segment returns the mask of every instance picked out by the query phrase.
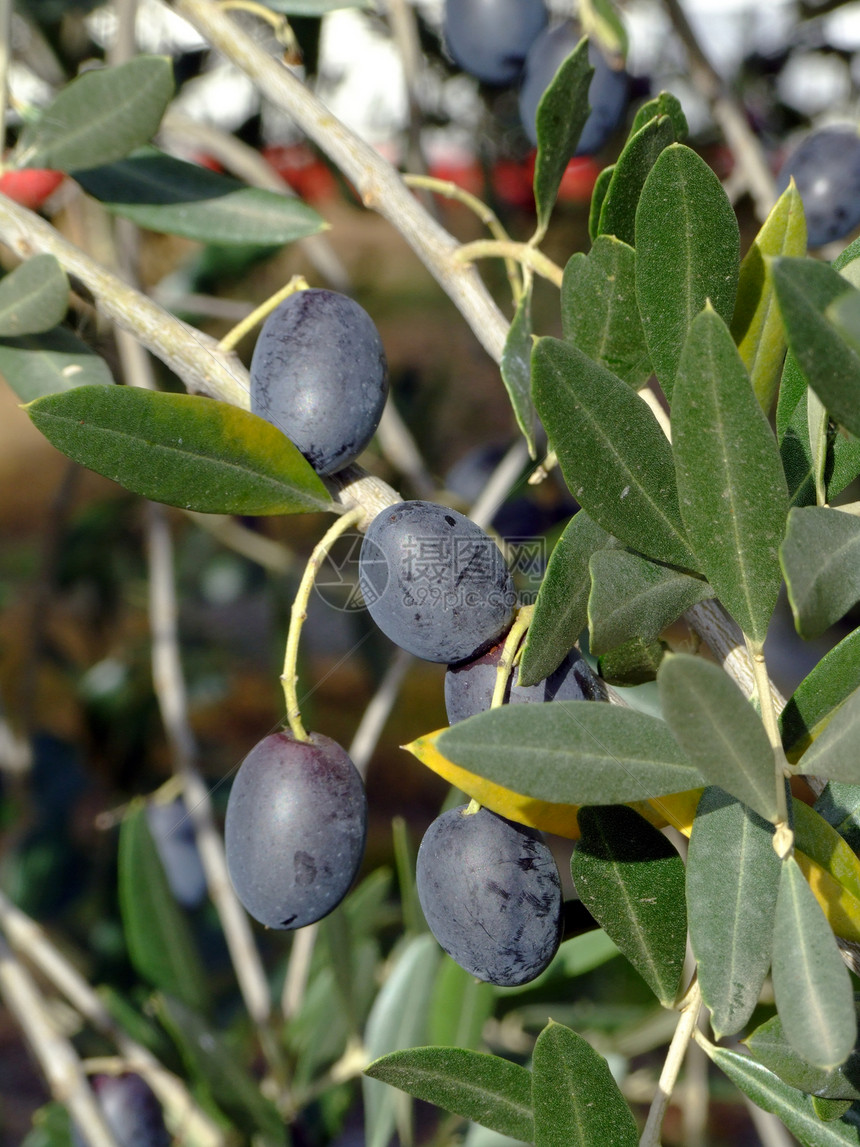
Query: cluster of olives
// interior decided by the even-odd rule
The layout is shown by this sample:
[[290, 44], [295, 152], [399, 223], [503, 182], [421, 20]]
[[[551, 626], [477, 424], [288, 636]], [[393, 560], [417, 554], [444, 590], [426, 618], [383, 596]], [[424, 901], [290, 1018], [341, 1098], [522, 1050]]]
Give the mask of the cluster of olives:
[[[516, 596], [512, 575], [496, 542], [465, 515], [430, 501], [400, 501], [380, 512], [367, 529], [359, 557], [359, 583], [371, 618], [394, 643], [422, 659], [448, 664], [444, 695], [451, 724], [490, 707], [505, 637], [514, 619]], [[254, 917], [271, 928], [294, 929], [320, 919], [334, 909], [354, 881], [365, 847], [367, 812], [364, 788], [353, 762], [337, 743], [317, 733], [302, 741], [287, 731], [264, 738], [243, 761], [230, 794], [224, 839], [231, 878], [242, 903]], [[480, 979], [511, 986], [533, 979], [553, 957], [561, 936], [562, 900], [558, 868], [540, 834], [484, 809], [460, 808], [441, 815], [424, 836], [417, 862], [417, 890], [428, 923], [443, 949]], [[385, 357], [373, 322], [354, 301], [331, 291], [307, 290], [290, 297], [269, 316], [258, 341], [251, 364], [252, 408], [284, 430], [320, 473], [331, 473], [355, 459], [376, 428], [385, 398]], [[575, 649], [555, 672], [537, 686], [520, 687], [515, 669], [503, 700], [512, 703], [573, 699], [605, 699], [601, 685]]]
[[[505, 86], [520, 83], [519, 110], [523, 128], [533, 144], [537, 144], [536, 117], [538, 103], [562, 62], [575, 48], [582, 34], [578, 22], [572, 18], [551, 25], [544, 0], [446, 0], [443, 27], [445, 45], [453, 60], [465, 71], [487, 84]], [[628, 100], [628, 77], [624, 71], [610, 67], [598, 47], [590, 43], [589, 58], [595, 72], [588, 92], [591, 112], [576, 149], [576, 155], [591, 155], [602, 147], [623, 116]]]

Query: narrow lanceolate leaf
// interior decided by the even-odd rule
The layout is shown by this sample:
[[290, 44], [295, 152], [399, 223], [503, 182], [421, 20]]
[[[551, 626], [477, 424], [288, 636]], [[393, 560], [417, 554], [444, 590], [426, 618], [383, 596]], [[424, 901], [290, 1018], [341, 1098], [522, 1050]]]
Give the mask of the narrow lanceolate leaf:
[[690, 838], [686, 874], [686, 883], [691, 945], [697, 961], [699, 982], [704, 1002], [711, 1012], [711, 1024], [718, 1039], [741, 1030], [752, 1015], [771, 962], [774, 913], [782, 865], [773, 847], [773, 827], [721, 789], [710, 786], [702, 796]]
[[563, 1025], [551, 1021], [538, 1037], [534, 1050], [533, 1065], [534, 1145], [540, 1147], [637, 1147], [638, 1129], [632, 1114], [610, 1072], [606, 1061], [582, 1037]]
[[24, 129], [19, 146], [22, 160], [30, 167], [49, 168], [70, 172], [116, 161], [151, 139], [173, 94], [173, 70], [171, 60], [163, 56], [139, 56], [126, 63], [113, 67], [87, 71], [62, 89], [36, 122]]
[[692, 789], [703, 783], [699, 772], [692, 767], [663, 721], [632, 709], [584, 700], [503, 707], [477, 715], [441, 732], [437, 741], [438, 750], [449, 760], [500, 785], [541, 800], [581, 804], [608, 804], [625, 803]]
[[[808, 429], [808, 396], [813, 393], [807, 388], [804, 380], [803, 392], [795, 407], [780, 439], [779, 450], [788, 490], [790, 508], [816, 504], [815, 471]], [[787, 362], [795, 362], [793, 356], [789, 354]]]
[[680, 102], [672, 93], [662, 91], [657, 96], [646, 102], [637, 110], [630, 131], [629, 138], [631, 138], [652, 119], [658, 116], [667, 116], [672, 120], [677, 141], [682, 142], [687, 138], [689, 131], [687, 121]]
[[[390, 1052], [423, 1044], [434, 976], [440, 955], [435, 939], [427, 932], [407, 942], [400, 952], [396, 964], [376, 998], [366, 1024], [364, 1044], [368, 1058], [374, 1060]], [[394, 1131], [403, 1098], [379, 1080], [363, 1078], [362, 1089], [365, 1113], [365, 1142], [368, 1147], [386, 1147]]]
[[506, 338], [500, 368], [503, 381], [508, 393], [517, 422], [528, 446], [530, 457], [536, 458], [535, 429], [536, 416], [531, 394], [531, 353], [532, 349], [531, 284], [517, 306], [515, 314]]
[[606, 652], [637, 637], [645, 644], [653, 641], [688, 608], [700, 601], [713, 596], [713, 591], [706, 581], [653, 562], [629, 551], [614, 548], [596, 551], [592, 556], [589, 565], [592, 585], [588, 603], [590, 650], [596, 654]]
[[[579, 837], [578, 816], [579, 806], [576, 802], [564, 803], [559, 800], [541, 800], [493, 782], [480, 775], [454, 763], [443, 755], [436, 746], [445, 729], [418, 738], [404, 747], [420, 762], [452, 786], [491, 810], [518, 823], [573, 840]], [[688, 833], [701, 792], [701, 786], [678, 793], [654, 797], [642, 802], [633, 802], [641, 813], [658, 825], [669, 823]], [[860, 930], [860, 899], [856, 904]], [[830, 891], [837, 886], [832, 882]]]
[[860, 848], [860, 786], [833, 782], [829, 782], [819, 795], [813, 808], [839, 835], [850, 847], [854, 856]]
[[860, 754], [857, 749], [860, 742], [860, 688], [847, 698], [833, 715], [827, 726], [804, 754], [797, 768], [804, 773], [847, 784], [860, 785]]
[[533, 616], [519, 668], [519, 682], [526, 686], [536, 684], [555, 670], [579, 638], [587, 624], [587, 605], [590, 587], [589, 559], [595, 551], [610, 543], [610, 536], [581, 509], [571, 519], [551, 553], [546, 572], [538, 593]]
[[671, 1006], [677, 995], [685, 958], [687, 927], [685, 896], [685, 870], [683, 860], [664, 835], [635, 811], [624, 806], [582, 808], [579, 813], [580, 839], [571, 857], [571, 875], [581, 900], [665, 1006]]
[[52, 255], [42, 254], [28, 259], [0, 281], [0, 337], [4, 338], [46, 332], [61, 322], [68, 308], [69, 296], [69, 283], [57, 260]]
[[123, 821], [120, 834], [118, 860], [119, 899], [125, 938], [131, 960], [139, 974], [153, 986], [164, 991], [197, 1011], [205, 1010], [208, 1000], [206, 986], [208, 982], [186, 918], [172, 895], [154, 843], [149, 832], [143, 805], [133, 805]]
[[111, 386], [114, 381], [106, 361], [64, 327], [56, 327], [46, 333], [25, 336], [0, 342], [0, 374], [23, 402], [29, 402], [47, 395], [83, 386]]
[[745, 370], [724, 321], [708, 306], [694, 321], [679, 364], [672, 411], [674, 456], [681, 513], [698, 565], [727, 609], [749, 637], [758, 642], [764, 639], [782, 581], [778, 549], [784, 533], [788, 504], [787, 486], [775, 438], [754, 395]]
[[850, 694], [860, 687], [860, 629], [855, 629], [824, 656], [797, 687], [779, 717], [783, 744], [788, 760], [795, 764], [809, 746], [827, 725], [834, 713]]
[[806, 394], [807, 384], [805, 376], [793, 354], [790, 350], [786, 356], [781, 376], [775, 418], [777, 439], [781, 444], [796, 407]]
[[651, 364], [637, 305], [635, 286], [635, 252], [626, 244], [610, 236], [602, 235], [597, 238], [588, 254], [574, 253], [565, 267], [561, 292], [562, 326], [565, 339], [636, 389], [643, 385], [651, 374]]
[[588, 90], [594, 71], [588, 59], [588, 41], [583, 39], [557, 70], [555, 76], [539, 102], [536, 115], [536, 125], [538, 144], [534, 176], [534, 192], [538, 222], [537, 235], [542, 236], [546, 231], [562, 177], [590, 113]]
[[706, 1045], [706, 1051], [711, 1059], [735, 1084], [740, 1090], [764, 1110], [776, 1115], [804, 1147], [856, 1147], [860, 1142], [860, 1130], [842, 1121], [823, 1123], [815, 1112], [811, 1096], [791, 1087], [750, 1057], [713, 1045]]
[[599, 525], [631, 547], [656, 560], [695, 569], [695, 562], [684, 532], [678, 507], [670, 446], [649, 407], [625, 383], [571, 344], [545, 336], [537, 342], [532, 359], [533, 397], [571, 493]]
[[613, 236], [632, 247], [635, 241], [635, 223], [636, 211], [645, 181], [657, 158], [665, 148], [676, 141], [673, 121], [667, 114], [650, 120], [629, 138], [614, 167], [613, 174], [602, 204], [598, 228], [600, 234]]
[[832, 417], [854, 434], [860, 434], [860, 358], [827, 317], [828, 307], [843, 296], [858, 293], [845, 277], [825, 264], [811, 259], [781, 258], [773, 261], [772, 269], [777, 298], [786, 330], [788, 343], [809, 385], [819, 396]]
[[445, 954], [442, 958], [434, 983], [432, 1001], [430, 1006], [427, 1039], [432, 1045], [478, 1050], [483, 1044], [483, 1032], [486, 1022], [493, 1013], [496, 999], [496, 989], [494, 985], [478, 980]]
[[829, 1070], [842, 1063], [850, 1053], [858, 1036], [851, 981], [832, 932], [817, 901], [794, 858], [790, 856], [783, 861], [775, 917], [772, 974], [776, 1004], [787, 1040], [810, 1065]]
[[413, 1096], [515, 1139], [531, 1143], [534, 1135], [532, 1111], [532, 1076], [527, 1069], [502, 1058], [455, 1047], [420, 1047], [389, 1054], [373, 1062], [365, 1071], [365, 1075], [405, 1091]]
[[860, 597], [860, 518], [835, 509], [814, 506], [791, 509], [788, 519], [788, 527], [780, 555], [790, 601], [798, 633], [806, 639], [815, 638], [843, 616]]
[[795, 856], [834, 933], [856, 941], [860, 936], [860, 859], [840, 833], [822, 814], [819, 801], [814, 809], [794, 797], [792, 803], [792, 815], [796, 846]]
[[168, 994], [156, 998], [155, 1008], [158, 1019], [169, 1034], [180, 1052], [186, 1072], [194, 1082], [196, 1092], [201, 1092], [206, 1098], [210, 1107], [217, 1105], [248, 1141], [259, 1142], [260, 1147], [285, 1147], [287, 1139], [285, 1123], [274, 1103], [264, 1096], [258, 1082], [236, 1053], [235, 1046], [228, 1043], [217, 1028]]
[[646, 336], [657, 377], [667, 397], [671, 401], [677, 369], [690, 326], [708, 300], [724, 321], [730, 322], [734, 309], [739, 263], [739, 231], [734, 211], [716, 175], [697, 154], [682, 144], [673, 144], [662, 152], [650, 172], [641, 195], [636, 217], [637, 293]]
[[26, 408], [35, 426], [63, 453], [130, 490], [153, 500], [201, 512], [249, 514], [293, 513], [331, 508], [331, 500], [323, 484], [300, 453], [278, 429], [262, 419], [236, 407], [199, 396], [155, 392], [123, 387], [83, 387], [61, 394], [49, 395], [32, 403]]
[[152, 230], [219, 245], [274, 244], [287, 243], [318, 232], [327, 226], [321, 216], [299, 199], [244, 185], [237, 180], [151, 149], [107, 165], [78, 172], [76, 178], [88, 193], [101, 201], [107, 210]]
[[775, 822], [778, 814], [776, 767], [774, 755], [761, 719], [733, 681], [720, 667], [689, 654], [676, 654], [665, 658], [657, 675], [663, 714], [675, 737], [709, 784], [718, 786], [771, 822]]
[[599, 222], [602, 205], [614, 172], [614, 164], [603, 169], [599, 174], [595, 182], [590, 203], [588, 226], [590, 240], [595, 241], [599, 234]]
[[750, 377], [756, 397], [765, 412], [769, 411], [775, 398], [786, 349], [786, 340], [767, 259], [771, 257], [804, 255], [806, 250], [806, 226], [800, 196], [793, 181], [775, 204], [741, 264], [736, 304], [731, 326], [731, 332]]
[[780, 1016], [773, 1016], [758, 1028], [744, 1041], [754, 1058], [789, 1085], [807, 1093], [831, 1099], [853, 1100], [860, 1099], [860, 1051], [855, 1047], [844, 1064], [830, 1071], [823, 1070], [810, 1065], [799, 1055], [786, 1038]]

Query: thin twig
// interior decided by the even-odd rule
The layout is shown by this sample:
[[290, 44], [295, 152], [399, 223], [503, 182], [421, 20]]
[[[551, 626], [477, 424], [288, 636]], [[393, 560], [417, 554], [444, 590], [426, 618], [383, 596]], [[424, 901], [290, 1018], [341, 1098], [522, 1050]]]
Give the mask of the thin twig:
[[343, 515], [329, 528], [313, 550], [304, 571], [292, 605], [281, 680], [285, 699], [287, 720], [295, 740], [305, 742], [310, 739], [303, 725], [296, 689], [298, 648], [303, 624], [307, 617], [307, 606], [317, 573], [335, 541], [347, 531], [356, 527], [361, 519], [362, 511], [356, 509]]
[[509, 325], [474, 269], [456, 264], [457, 241], [430, 217], [390, 164], [335, 117], [295, 74], [265, 53], [213, 0], [177, 0], [176, 9], [217, 49], [247, 74], [264, 97], [287, 112], [311, 140], [325, 153], [354, 185], [364, 205], [379, 212], [401, 233], [464, 316], [472, 330], [494, 361], [500, 362]]
[[213, 1121], [196, 1105], [183, 1081], [164, 1068], [153, 1054], [125, 1033], [83, 976], [51, 942], [42, 928], [0, 892], [0, 928], [15, 951], [24, 956], [66, 999], [85, 1021], [113, 1043], [134, 1071], [145, 1077], [177, 1130], [181, 1129], [198, 1147], [223, 1147], [225, 1136]]
[[410, 482], [418, 498], [431, 500], [436, 490], [436, 485], [429, 472], [419, 449], [409, 429], [401, 417], [393, 400], [389, 399], [385, 406], [376, 434], [380, 449], [390, 464]]
[[89, 1147], [117, 1147], [116, 1141], [106, 1122], [88, 1082], [80, 1060], [71, 1042], [57, 1031], [48, 1016], [43, 999], [33, 979], [4, 940], [0, 937], [0, 992], [28, 1042], [47, 1080], [54, 1099], [68, 1108], [70, 1115], [84, 1135]]
[[375, 694], [364, 710], [362, 717], [348, 750], [348, 754], [364, 779], [369, 763], [385, 724], [395, 704], [407, 672], [414, 660], [412, 655], [399, 648], [393, 656]]
[[241, 992], [251, 1018], [265, 1040], [270, 1012], [270, 995], [264, 969], [245, 913], [238, 902], [227, 872], [222, 840], [215, 827], [209, 792], [196, 766], [197, 748], [188, 717], [187, 695], [178, 646], [178, 615], [173, 568], [173, 548], [164, 508], [149, 503], [147, 524], [153, 676], [156, 691], [175, 769], [182, 780], [184, 794], [212, 900], [218, 912]]
[[506, 499], [528, 460], [528, 448], [524, 439], [518, 438], [507, 451], [491, 475], [480, 495], [473, 505], [469, 515], [476, 524], [486, 529]]
[[639, 1147], [658, 1147], [660, 1140], [660, 1131], [677, 1078], [691, 1039], [696, 1029], [702, 1004], [700, 990], [696, 981], [689, 991], [659, 1079], [657, 1093], [651, 1105], [644, 1130], [640, 1139]]
[[530, 243], [490, 240], [484, 239], [471, 242], [460, 247], [456, 256], [457, 263], [470, 264], [476, 259], [489, 258], [500, 258], [511, 259], [527, 267], [559, 288], [562, 286], [563, 270], [536, 247]]
[[285, 1021], [289, 1021], [297, 1014], [304, 996], [310, 973], [311, 963], [319, 927], [318, 923], [313, 923], [295, 931], [293, 938], [281, 999], [281, 1010]]

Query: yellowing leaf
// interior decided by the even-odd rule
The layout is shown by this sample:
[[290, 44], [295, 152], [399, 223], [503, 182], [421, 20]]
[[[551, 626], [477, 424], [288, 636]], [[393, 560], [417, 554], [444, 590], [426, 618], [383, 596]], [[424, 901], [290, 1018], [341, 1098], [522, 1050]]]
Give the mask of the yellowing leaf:
[[786, 341], [767, 259], [776, 256], [803, 256], [806, 250], [806, 224], [800, 197], [793, 180], [774, 206], [741, 264], [736, 304], [731, 329], [741, 356], [749, 372], [754, 391], [764, 411], [768, 412], [773, 404], [785, 355]]
[[531, 798], [488, 781], [455, 764], [443, 756], [436, 748], [436, 739], [445, 729], [441, 729], [417, 739], [404, 747], [428, 768], [490, 810], [522, 824], [571, 839], [578, 839], [579, 831], [576, 816], [579, 806], [552, 803]]

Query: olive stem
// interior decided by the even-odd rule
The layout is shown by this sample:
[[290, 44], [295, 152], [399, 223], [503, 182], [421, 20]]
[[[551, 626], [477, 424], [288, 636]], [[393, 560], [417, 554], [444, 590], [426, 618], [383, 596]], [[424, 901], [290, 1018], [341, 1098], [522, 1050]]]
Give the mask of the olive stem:
[[364, 511], [357, 508], [342, 515], [328, 530], [314, 548], [306, 566], [292, 606], [281, 681], [285, 697], [288, 724], [296, 741], [307, 742], [309, 737], [302, 723], [296, 688], [298, 679], [296, 667], [299, 641], [303, 624], [307, 617], [307, 605], [316, 575], [331, 547], [340, 536], [363, 520]]
[[528, 605], [520, 608], [516, 618], [505, 640], [501, 657], [497, 668], [495, 684], [490, 708], [495, 708], [503, 705], [505, 691], [514, 666], [515, 657], [523, 636], [531, 622], [535, 606]]
[[561, 288], [564, 270], [531, 244], [512, 241], [486, 240], [477, 240], [460, 247], [454, 255], [454, 262], [468, 264], [479, 258], [496, 257], [511, 258]]
[[788, 811], [785, 787], [785, 777], [788, 770], [772, 696], [762, 641], [754, 641], [744, 634], [745, 642], [752, 666], [755, 688], [762, 720], [774, 755], [774, 762], [777, 808], [776, 832], [772, 843], [779, 856], [784, 859], [793, 851], [794, 839], [788, 821]]
[[282, 289], [271, 296], [233, 327], [218, 343], [218, 349], [225, 354], [233, 351], [241, 339], [260, 322], [266, 318], [280, 303], [298, 291], [310, 289], [306, 279], [301, 275], [294, 275]]
[[[493, 209], [476, 196], [462, 188], [452, 181], [442, 180], [426, 175], [417, 175], [406, 173], [402, 179], [407, 186], [426, 189], [450, 199], [456, 200], [471, 210], [486, 227], [497, 241], [510, 244], [511, 238]], [[514, 300], [518, 301], [521, 296], [523, 288], [517, 262], [513, 258], [505, 257], [506, 269]]]
[[699, 1015], [702, 1004], [700, 988], [696, 980], [687, 993], [681, 1012], [658, 1083], [657, 1092], [650, 1108], [645, 1127], [639, 1142], [639, 1147], [659, 1147], [661, 1126], [685, 1056], [691, 1039], [695, 1037]]

